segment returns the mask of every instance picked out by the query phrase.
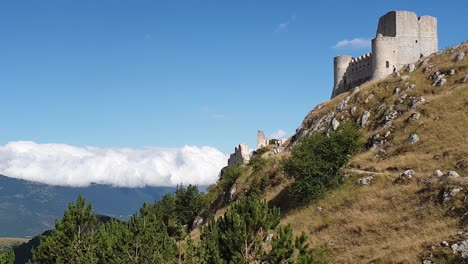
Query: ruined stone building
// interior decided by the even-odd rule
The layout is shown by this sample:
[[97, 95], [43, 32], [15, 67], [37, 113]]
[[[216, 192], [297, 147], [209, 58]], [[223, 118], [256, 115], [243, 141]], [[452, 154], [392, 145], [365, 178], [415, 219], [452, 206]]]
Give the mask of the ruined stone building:
[[372, 52], [359, 56], [354, 58], [346, 55], [338, 56], [334, 58], [334, 86], [332, 94], [332, 98], [357, 86], [369, 80], [381, 78], [399, 70], [406, 65], [418, 61], [421, 57], [426, 56], [438, 51], [437, 22], [437, 18], [430, 16], [424, 16], [418, 17], [414, 12], [406, 11], [390, 11], [379, 19], [376, 36], [372, 41]]
[[269, 138], [267, 138], [262, 130], [259, 130], [257, 134], [257, 149], [262, 149], [260, 148], [267, 147], [269, 144]]
[[248, 164], [250, 160], [250, 153], [249, 148], [247, 144], [240, 144], [239, 146], [235, 148], [235, 153], [231, 154], [228, 160], [228, 166], [231, 167], [244, 164]]

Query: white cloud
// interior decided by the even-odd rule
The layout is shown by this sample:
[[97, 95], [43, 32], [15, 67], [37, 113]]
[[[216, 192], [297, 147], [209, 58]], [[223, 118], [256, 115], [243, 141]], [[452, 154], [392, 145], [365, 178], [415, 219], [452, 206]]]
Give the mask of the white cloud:
[[277, 26], [274, 32], [277, 33], [284, 31], [286, 31], [292, 22], [296, 19], [296, 15], [294, 13], [289, 19], [277, 25]]
[[162, 186], [174, 186], [181, 183], [188, 184], [208, 185], [214, 183], [217, 179], [220, 169], [227, 164], [227, 156], [216, 149], [211, 147], [204, 147], [186, 146], [179, 148], [143, 148], [139, 149], [127, 148], [112, 148], [78, 147], [62, 144], [40, 144], [29, 141], [15, 141], [0, 147], [0, 174], [15, 178], [53, 185], [70, 186], [86, 186], [92, 183], [106, 184], [123, 187]]
[[355, 38], [350, 40], [346, 39], [339, 41], [334, 47], [334, 48], [339, 49], [355, 49], [370, 48], [371, 42], [371, 40], [370, 39], [362, 38]]
[[281, 129], [277, 131], [271, 135], [271, 138], [276, 139], [281, 139], [285, 138], [286, 135], [287, 137], [287, 132]]

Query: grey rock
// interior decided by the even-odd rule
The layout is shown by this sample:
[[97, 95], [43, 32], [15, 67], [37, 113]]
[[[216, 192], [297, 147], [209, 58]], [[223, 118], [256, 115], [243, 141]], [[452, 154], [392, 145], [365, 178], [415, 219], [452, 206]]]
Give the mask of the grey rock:
[[394, 95], [395, 95], [399, 94], [400, 90], [399, 86], [398, 88], [397, 86], [394, 91]]
[[454, 69], [450, 69], [448, 72], [448, 75], [451, 76], [455, 75], [456, 71]]
[[235, 186], [231, 188], [230, 193], [230, 200], [233, 200], [234, 198], [234, 196], [237, 190]]
[[446, 241], [442, 241], [441, 244], [442, 246], [446, 247], [450, 247], [449, 243]]
[[204, 223], [204, 219], [201, 217], [197, 216], [193, 222], [192, 229], [195, 229], [199, 227]]
[[439, 178], [443, 176], [443, 175], [442, 171], [438, 170], [435, 170], [433, 174], [431, 175], [434, 177], [435, 177]]
[[425, 260], [421, 263], [424, 264], [433, 264], [433, 262], [429, 260]]
[[368, 140], [368, 146], [370, 146], [369, 149], [372, 150], [384, 144], [385, 142], [385, 140], [380, 138], [380, 135], [377, 133], [373, 134], [372, 134]]
[[442, 194], [442, 202], [445, 203], [448, 201], [452, 198], [456, 196], [459, 192], [463, 190], [463, 188], [453, 188], [452, 190], [446, 191]]
[[390, 110], [388, 114], [386, 115], [385, 115], [384, 119], [384, 123], [387, 123], [393, 120], [398, 117], [398, 112], [396, 111], [397, 110], [389, 109]]
[[387, 131], [384, 136], [384, 138], [388, 138], [390, 136], [391, 132], [392, 131]]
[[422, 115], [418, 112], [415, 112], [411, 114], [409, 118], [411, 120], [418, 120], [421, 116]]
[[453, 244], [451, 247], [454, 253], [460, 253], [463, 259], [464, 258], [468, 258], [468, 240], [464, 240], [458, 244]]
[[406, 81], [407, 80], [410, 78], [408, 75], [404, 75], [400, 77], [402, 78], [401, 79]]
[[462, 80], [463, 84], [464, 83], [468, 82], [468, 74], [465, 74], [464, 78]]
[[319, 213], [321, 213], [323, 210], [323, 208], [319, 206], [319, 207], [316, 208], [316, 212]]
[[405, 100], [408, 96], [405, 92], [404, 94], [402, 94], [396, 102], [396, 104], [403, 104]]
[[369, 94], [365, 100], [365, 101], [363, 102], [367, 104], [374, 96], [374, 94]]
[[354, 105], [350, 110], [350, 114], [353, 115], [354, 115], [357, 109], [356, 105], [355, 107]]
[[348, 96], [342, 100], [338, 105], [336, 109], [336, 112], [340, 112], [344, 110], [346, 107], [349, 100], [350, 100], [350, 96]]
[[274, 236], [274, 234], [268, 234], [266, 238], [265, 237], [265, 242], [269, 243], [270, 242], [271, 242]]
[[357, 86], [353, 88], [351, 92], [352, 92], [352, 94], [358, 93], [360, 91], [360, 87], [358, 86]]
[[426, 103], [428, 101], [423, 97], [422, 96], [420, 97], [415, 99], [411, 102], [410, 107], [413, 108], [422, 104]]
[[432, 84], [434, 86], [442, 86], [446, 83], [446, 79], [444, 77], [446, 76], [443, 74], [439, 74], [437, 75], [432, 79], [434, 80]]
[[430, 65], [426, 67], [425, 66], [423, 73], [426, 74], [433, 70], [434, 65]]
[[406, 170], [402, 173], [400, 174], [399, 179], [402, 180], [406, 180], [411, 179], [414, 175], [415, 177], [415, 171], [410, 169], [411, 170]]
[[361, 120], [361, 127], [365, 127], [368, 123], [370, 116], [371, 115], [370, 112], [366, 111], [365, 111], [362, 116], [360, 120]]
[[407, 143], [412, 144], [413, 144], [419, 141], [419, 136], [417, 134], [413, 134], [407, 139]]
[[457, 178], [461, 176], [455, 171], [448, 171], [447, 174], [448, 177], [451, 178]]
[[455, 62], [459, 62], [459, 61], [463, 60], [464, 56], [465, 58], [465, 54], [466, 53], [462, 52], [460, 53], [456, 56], [454, 60]]
[[415, 68], [415, 64], [408, 64], [407, 67], [409, 73], [410, 71], [410, 73], [414, 71], [416, 67]]
[[453, 244], [452, 243], [451, 248], [454, 253], [457, 253], [458, 251], [458, 246], [459, 248], [458, 244]]
[[338, 128], [340, 124], [340, 122], [334, 118], [333, 119], [331, 123], [333, 131], [336, 131]]
[[374, 176], [370, 176], [366, 177], [360, 178], [357, 180], [357, 185], [360, 186], [366, 186], [371, 184], [374, 178], [372, 177]]

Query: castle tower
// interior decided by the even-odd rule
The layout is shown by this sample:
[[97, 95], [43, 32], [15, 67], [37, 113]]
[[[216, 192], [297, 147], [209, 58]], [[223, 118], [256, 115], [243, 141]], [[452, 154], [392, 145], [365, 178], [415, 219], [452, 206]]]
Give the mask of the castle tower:
[[345, 90], [347, 85], [347, 81], [345, 75], [347, 71], [349, 65], [352, 59], [352, 56], [344, 55], [340, 56], [336, 56], [334, 59], [334, 85], [332, 93], [332, 98]]
[[406, 11], [391, 11], [380, 18], [375, 38], [372, 41], [373, 65], [373, 70], [372, 79], [381, 78], [390, 74], [394, 71], [399, 70], [406, 65], [418, 61], [422, 56], [426, 56], [438, 50], [437, 28], [437, 18], [428, 16], [418, 17], [414, 12]]
[[414, 12], [406, 11], [391, 11], [380, 18], [377, 29], [376, 36], [372, 41], [372, 52], [353, 58], [349, 56], [338, 56], [334, 58], [334, 85], [332, 94], [332, 98], [357, 86], [371, 79], [379, 79], [403, 68], [405, 65], [415, 63], [422, 57], [437, 52], [438, 48], [437, 25], [437, 18], [429, 16], [418, 17]]
[[267, 138], [262, 130], [259, 130], [257, 134], [257, 149], [259, 149], [265, 147], [269, 145], [269, 139]]

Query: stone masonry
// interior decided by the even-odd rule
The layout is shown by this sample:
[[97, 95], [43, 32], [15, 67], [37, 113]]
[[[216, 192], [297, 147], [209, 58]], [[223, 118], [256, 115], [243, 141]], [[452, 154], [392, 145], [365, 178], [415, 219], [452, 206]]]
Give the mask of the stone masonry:
[[231, 154], [229, 159], [228, 160], [228, 166], [231, 167], [244, 164], [248, 164], [250, 160], [250, 153], [249, 148], [247, 144], [240, 144], [239, 146], [235, 148], [235, 153]]
[[346, 55], [338, 56], [334, 58], [334, 86], [331, 98], [349, 90], [371, 79], [378, 79], [386, 76], [403, 68], [404, 66], [418, 61], [421, 57], [426, 56], [438, 51], [437, 22], [437, 18], [430, 16], [424, 16], [418, 17], [414, 12], [406, 11], [391, 11], [381, 17], [378, 24], [376, 36], [372, 41], [372, 52], [354, 58]]

